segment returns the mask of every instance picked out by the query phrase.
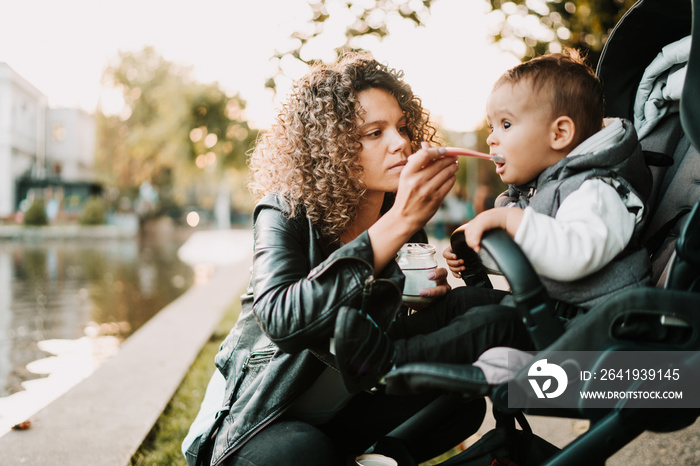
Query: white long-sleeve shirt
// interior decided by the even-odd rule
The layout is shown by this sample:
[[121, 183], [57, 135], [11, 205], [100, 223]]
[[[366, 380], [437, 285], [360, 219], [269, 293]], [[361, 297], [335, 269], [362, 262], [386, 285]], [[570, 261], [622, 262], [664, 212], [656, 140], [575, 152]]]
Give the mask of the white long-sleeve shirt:
[[[581, 278], [601, 269], [624, 249], [632, 236], [638, 216], [628, 210], [614, 187], [606, 181], [598, 179], [592, 179], [583, 183], [580, 188], [566, 197], [554, 217], [535, 212], [530, 206], [525, 209], [523, 218], [514, 238], [533, 265], [536, 272], [544, 277], [561, 281], [571, 281]], [[632, 196], [631, 202], [636, 205], [642, 205], [641, 201]]]

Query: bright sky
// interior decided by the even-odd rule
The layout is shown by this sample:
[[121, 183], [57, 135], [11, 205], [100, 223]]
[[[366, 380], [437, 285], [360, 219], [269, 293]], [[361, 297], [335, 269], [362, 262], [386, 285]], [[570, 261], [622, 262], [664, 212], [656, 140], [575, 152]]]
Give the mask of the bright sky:
[[[247, 103], [248, 117], [255, 125], [264, 128], [273, 120], [275, 107], [280, 104], [263, 85], [275, 70], [270, 59], [276, 49], [286, 49], [291, 32], [303, 26], [309, 14], [307, 0], [122, 0], [109, 2], [90, 0], [22, 0], [4, 3], [0, 17], [0, 62], [5, 62], [47, 96], [51, 106], [81, 107], [90, 112], [95, 110], [100, 98], [106, 111], [114, 106], [114, 96], [101, 87], [100, 81], [103, 70], [108, 63], [117, 61], [119, 51], [133, 52], [151, 44], [167, 60], [192, 67], [195, 78], [203, 82], [217, 81], [230, 93], [240, 92]], [[435, 0], [427, 28], [414, 29], [405, 21], [392, 26], [390, 37], [383, 42], [370, 41], [362, 46], [373, 52], [376, 58], [404, 71], [407, 79], [433, 116], [438, 118], [445, 128], [458, 131], [471, 131], [483, 120], [485, 100], [492, 82], [504, 71], [517, 63], [516, 58], [488, 44], [487, 2], [480, 0]], [[319, 48], [319, 54], [329, 49], [345, 28], [332, 26]], [[282, 99], [286, 90], [283, 82], [280, 91]], [[304, 71], [291, 67], [292, 74]]]

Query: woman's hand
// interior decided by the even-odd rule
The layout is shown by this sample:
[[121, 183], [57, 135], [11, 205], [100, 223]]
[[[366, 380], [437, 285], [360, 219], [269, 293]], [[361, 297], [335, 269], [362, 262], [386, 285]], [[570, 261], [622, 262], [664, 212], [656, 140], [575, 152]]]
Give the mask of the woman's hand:
[[420, 290], [420, 297], [425, 299], [423, 302], [415, 301], [411, 301], [410, 303], [406, 303], [409, 307], [415, 311], [419, 311], [429, 306], [432, 300], [444, 296], [451, 290], [451, 286], [447, 283], [447, 270], [441, 267], [433, 270], [427, 273], [427, 278], [436, 282], [436, 286], [429, 288]]
[[421, 149], [409, 157], [406, 165], [401, 174], [395, 202], [390, 212], [397, 214], [397, 220], [403, 222], [414, 232], [423, 227], [438, 210], [443, 200], [455, 183], [458, 164], [456, 157], [452, 156], [446, 156], [445, 148], [431, 148], [425, 141]]
[[374, 255], [375, 272], [381, 270], [395, 257], [397, 252], [412, 235], [426, 224], [440, 206], [444, 198], [455, 183], [458, 164], [455, 156], [446, 156], [444, 148], [431, 148], [425, 142], [422, 148], [409, 157], [401, 173], [396, 197], [393, 207], [368, 229]]
[[420, 297], [434, 299], [446, 295], [451, 290], [451, 286], [447, 283], [447, 269], [439, 267], [427, 274], [427, 278], [436, 282], [435, 286], [431, 288], [423, 289], [420, 292]]

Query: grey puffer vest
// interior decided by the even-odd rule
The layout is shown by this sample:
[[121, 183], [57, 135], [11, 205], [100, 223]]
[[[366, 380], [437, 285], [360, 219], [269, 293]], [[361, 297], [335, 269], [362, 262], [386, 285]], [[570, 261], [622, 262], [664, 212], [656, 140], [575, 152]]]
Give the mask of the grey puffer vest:
[[[512, 186], [496, 200], [496, 206], [514, 205], [522, 208], [529, 206], [539, 213], [554, 217], [564, 199], [579, 188], [586, 180], [593, 179], [612, 180], [623, 202], [632, 192], [645, 204], [652, 185], [651, 173], [646, 163], [633, 126], [628, 120], [622, 120], [625, 135], [617, 145], [598, 151], [565, 158], [542, 172], [532, 185], [519, 187]], [[564, 282], [540, 277], [551, 297], [575, 306], [588, 309], [605, 300], [610, 296], [625, 289], [649, 284], [649, 260], [647, 251], [639, 245], [638, 238], [644, 219], [637, 224], [633, 237], [625, 250], [599, 271], [575, 281]]]

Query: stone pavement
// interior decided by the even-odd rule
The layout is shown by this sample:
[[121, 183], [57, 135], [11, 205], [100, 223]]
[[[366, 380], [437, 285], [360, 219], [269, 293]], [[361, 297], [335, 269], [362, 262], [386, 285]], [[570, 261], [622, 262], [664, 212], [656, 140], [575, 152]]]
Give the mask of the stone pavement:
[[124, 342], [117, 355], [109, 360], [94, 373], [31, 418], [32, 426], [29, 430], [9, 432], [0, 438], [0, 465], [79, 465], [125, 466], [144, 440], [169, 401], [194, 360], [222, 317], [223, 311], [239, 297], [249, 278], [249, 268], [252, 262], [252, 230], [230, 230], [223, 232], [197, 232], [191, 238], [198, 248], [188, 248], [187, 260], [192, 260], [199, 267], [215, 267], [212, 258], [218, 258], [216, 272], [203, 283], [196, 284], [182, 296], [167, 306]]

